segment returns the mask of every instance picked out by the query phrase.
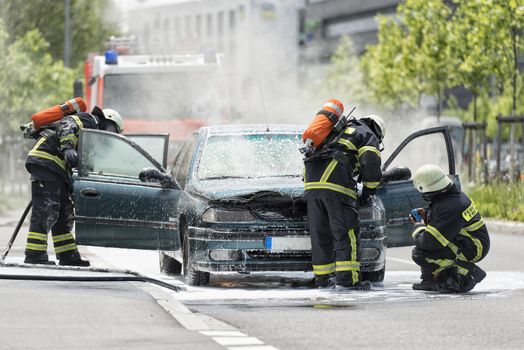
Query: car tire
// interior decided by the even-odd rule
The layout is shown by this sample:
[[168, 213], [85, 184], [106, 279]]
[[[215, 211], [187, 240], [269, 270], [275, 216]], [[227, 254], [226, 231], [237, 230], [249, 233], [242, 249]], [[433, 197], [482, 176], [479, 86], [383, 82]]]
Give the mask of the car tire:
[[160, 271], [165, 274], [172, 275], [180, 275], [182, 272], [182, 264], [174, 258], [168, 255], [163, 251], [159, 251], [159, 255]]
[[187, 284], [193, 286], [205, 286], [209, 284], [210, 276], [210, 272], [202, 271], [194, 269], [189, 252], [189, 240], [185, 231], [186, 230], [182, 230], [183, 235], [184, 239], [183, 244], [183, 251], [184, 273], [185, 279]]
[[366, 280], [372, 282], [381, 282], [384, 280], [385, 274], [385, 265], [381, 270], [375, 271], [369, 271], [361, 272], [362, 280], [364, 281]]

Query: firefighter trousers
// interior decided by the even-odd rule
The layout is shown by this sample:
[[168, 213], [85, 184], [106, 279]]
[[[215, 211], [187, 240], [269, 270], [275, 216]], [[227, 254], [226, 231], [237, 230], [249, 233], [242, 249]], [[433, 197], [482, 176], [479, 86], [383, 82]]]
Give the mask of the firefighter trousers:
[[308, 214], [308, 224], [310, 232], [312, 249], [312, 261], [313, 269], [318, 285], [322, 285], [322, 281], [327, 279], [335, 273], [337, 285], [350, 286], [359, 282], [360, 263], [358, 261], [359, 229], [358, 214], [349, 204], [332, 198], [312, 198], [307, 200]]
[[58, 259], [66, 259], [77, 253], [78, 249], [72, 231], [74, 223], [74, 209], [73, 194], [69, 185], [63, 179], [50, 180], [46, 180], [31, 178], [32, 200], [32, 211], [25, 253], [29, 257], [33, 257], [47, 255], [47, 234], [51, 230], [56, 255]]
[[429, 251], [415, 247], [412, 252], [412, 258], [415, 263], [421, 267], [421, 280], [427, 280], [438, 279], [440, 273], [449, 268], [456, 268], [459, 274], [466, 277], [470, 271], [476, 269], [475, 263], [483, 259], [487, 254], [489, 250], [489, 245], [478, 240], [471, 239], [466, 237], [462, 237], [451, 244], [436, 251]]

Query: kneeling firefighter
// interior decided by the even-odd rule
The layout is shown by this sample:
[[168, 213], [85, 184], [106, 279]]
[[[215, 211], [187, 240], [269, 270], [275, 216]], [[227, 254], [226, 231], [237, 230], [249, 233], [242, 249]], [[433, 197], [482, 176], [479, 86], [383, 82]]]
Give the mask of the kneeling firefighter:
[[[51, 229], [55, 252], [60, 265], [79, 266], [90, 266], [89, 261], [81, 259], [72, 231], [74, 222], [74, 210], [72, 168], [77, 167], [78, 157], [76, 149], [80, 130], [84, 128], [104, 130], [119, 133], [123, 132], [123, 121], [119, 113], [111, 109], [102, 110], [95, 106], [91, 113], [78, 112], [85, 109], [85, 102], [82, 107], [73, 109], [69, 115], [61, 116], [59, 120], [49, 126], [37, 130], [32, 137], [37, 139], [36, 143], [30, 151], [26, 163], [26, 168], [31, 175], [32, 205], [32, 211], [29, 230], [25, 252], [25, 263], [34, 264], [56, 264], [49, 260], [47, 252], [47, 234]], [[46, 113], [53, 115], [53, 111], [49, 109], [42, 111], [42, 116]], [[75, 106], [79, 105], [76, 101], [71, 100]], [[33, 122], [38, 119], [33, 114]]]
[[486, 256], [490, 247], [490, 241], [488, 232], [479, 212], [468, 196], [459, 190], [453, 182], [439, 166], [428, 164], [419, 168], [414, 174], [413, 181], [415, 188], [422, 193], [424, 199], [430, 203], [428, 212], [421, 208], [417, 209], [415, 215], [411, 214], [410, 218], [414, 224], [414, 230], [412, 234], [415, 244], [412, 255], [413, 259], [421, 268], [421, 277], [422, 281], [413, 285], [413, 289], [420, 290], [446, 292], [466, 292], [470, 290], [486, 276], [485, 272], [475, 264]]
[[[339, 100], [329, 99], [303, 134], [303, 141], [310, 146], [310, 151], [305, 153], [304, 197], [307, 201], [309, 227], [312, 246], [312, 261], [316, 285], [321, 288], [330, 287], [335, 279], [337, 289], [351, 289], [370, 290], [370, 281], [360, 281], [360, 265], [358, 253], [359, 241], [359, 227], [358, 210], [359, 206], [368, 204], [381, 181], [381, 143], [385, 133], [385, 123], [379, 116], [369, 116], [359, 119], [352, 118], [348, 119], [342, 115], [344, 107]], [[362, 181], [363, 187], [362, 195], [357, 199], [357, 180]]]

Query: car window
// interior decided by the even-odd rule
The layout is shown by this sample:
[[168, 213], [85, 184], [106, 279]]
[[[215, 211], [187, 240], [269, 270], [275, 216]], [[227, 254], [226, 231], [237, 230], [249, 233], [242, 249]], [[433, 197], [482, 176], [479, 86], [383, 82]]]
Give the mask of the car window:
[[184, 188], [186, 184], [189, 171], [198, 139], [198, 134], [194, 134], [187, 143], [187, 147], [184, 147], [184, 149], [175, 163], [176, 180], [181, 187]]
[[158, 168], [155, 163], [149, 159], [137, 149], [132, 146], [127, 139], [114, 134], [97, 132], [84, 132], [82, 138], [82, 157], [81, 172], [84, 177], [91, 174], [117, 176], [134, 178], [138, 179], [139, 172], [145, 168]]
[[252, 134], [237, 134], [217, 135], [209, 137], [204, 148], [198, 165], [197, 176], [200, 180], [239, 177], [253, 178], [290, 176], [295, 177], [301, 176], [303, 171], [303, 160], [299, 149], [301, 145], [301, 134], [254, 133]]
[[396, 166], [401, 167], [408, 167], [411, 171], [412, 175], [421, 166], [429, 163], [437, 165], [443, 169], [448, 169], [448, 156], [444, 134], [440, 133], [424, 135], [410, 141], [393, 160], [387, 168], [391, 169]]
[[134, 134], [129, 135], [124, 135], [129, 139], [135, 142], [143, 149], [165, 167], [167, 166], [167, 160], [168, 140], [168, 135], [160, 135]]

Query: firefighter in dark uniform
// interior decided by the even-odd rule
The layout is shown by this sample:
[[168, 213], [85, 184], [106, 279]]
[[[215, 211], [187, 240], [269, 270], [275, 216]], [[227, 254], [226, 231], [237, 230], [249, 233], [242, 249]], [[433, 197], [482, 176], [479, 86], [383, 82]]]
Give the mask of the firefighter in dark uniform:
[[462, 192], [458, 188], [439, 166], [428, 164], [419, 168], [415, 173], [413, 179], [414, 185], [418, 191], [422, 192], [423, 198], [430, 203], [428, 212], [421, 208], [416, 209], [421, 214], [419, 220], [410, 215], [411, 219], [414, 223], [413, 237], [415, 244], [412, 255], [413, 259], [421, 268], [421, 277], [422, 281], [413, 285], [413, 289], [418, 290], [449, 292], [468, 292], [487, 275], [476, 263], [484, 258], [489, 251], [490, 241], [487, 229], [475, 204]]
[[34, 264], [54, 264], [53, 260], [49, 262], [47, 251], [47, 234], [51, 230], [56, 255], [60, 265], [79, 266], [90, 266], [89, 261], [81, 259], [72, 231], [74, 222], [73, 182], [71, 169], [77, 166], [78, 158], [76, 149], [79, 133], [82, 128], [97, 129], [120, 133], [124, 130], [121, 116], [114, 110], [95, 107], [91, 113], [82, 112], [65, 117], [59, 121], [55, 129], [44, 129], [40, 134], [36, 143], [30, 151], [25, 165], [31, 176], [32, 202], [32, 211], [25, 253], [25, 263]]
[[[310, 156], [305, 158], [304, 197], [307, 201], [309, 227], [312, 246], [312, 262], [316, 285], [321, 288], [331, 286], [334, 275], [337, 288], [370, 290], [370, 281], [360, 281], [360, 265], [358, 253], [359, 240], [358, 206], [367, 204], [381, 182], [381, 144], [385, 131], [385, 122], [379, 116], [368, 116], [358, 120], [353, 118], [342, 132], [341, 137], [325, 144]], [[318, 114], [331, 114], [334, 108], [338, 118], [341, 114], [334, 105], [325, 106]], [[361, 197], [357, 199], [357, 178], [364, 184]]]

